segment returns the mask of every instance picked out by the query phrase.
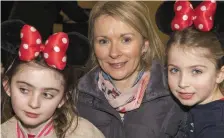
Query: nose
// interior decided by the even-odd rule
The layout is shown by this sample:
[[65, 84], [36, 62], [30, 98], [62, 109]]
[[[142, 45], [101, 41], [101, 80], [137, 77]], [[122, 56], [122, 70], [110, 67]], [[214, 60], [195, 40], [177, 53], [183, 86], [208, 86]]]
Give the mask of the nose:
[[30, 98], [29, 101], [29, 103], [28, 103], [31, 108], [35, 109], [40, 107], [40, 99], [38, 95], [34, 93], [33, 93]]
[[115, 43], [112, 43], [110, 48], [109, 55], [111, 58], [115, 59], [121, 56], [122, 53], [121, 52], [119, 48], [119, 45]]
[[179, 78], [178, 88], [179, 87], [183, 89], [189, 86], [188, 82], [187, 79], [188, 81], [187, 75], [186, 75], [182, 73]]

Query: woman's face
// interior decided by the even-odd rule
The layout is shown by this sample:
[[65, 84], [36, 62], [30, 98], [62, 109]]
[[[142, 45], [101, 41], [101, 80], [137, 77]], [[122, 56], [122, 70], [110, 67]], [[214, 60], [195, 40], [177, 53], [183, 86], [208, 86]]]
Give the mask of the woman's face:
[[94, 29], [94, 50], [95, 54], [100, 66], [105, 72], [111, 76], [114, 81], [134, 81], [137, 75], [140, 64], [141, 55], [148, 50], [148, 41], [144, 41], [143, 36], [134, 29], [127, 24], [123, 22], [118, 18], [115, 18], [111, 16], [103, 15], [96, 19]]

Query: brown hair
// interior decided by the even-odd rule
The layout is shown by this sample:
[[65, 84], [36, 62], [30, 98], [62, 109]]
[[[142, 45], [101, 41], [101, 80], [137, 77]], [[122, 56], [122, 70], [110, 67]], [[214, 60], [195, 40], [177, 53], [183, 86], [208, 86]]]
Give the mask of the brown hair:
[[[149, 40], [149, 50], [145, 53], [141, 59], [142, 60], [141, 62], [145, 68], [150, 68], [151, 66], [152, 60], [157, 59], [158, 59], [163, 62], [164, 60], [164, 50], [165, 52], [164, 46], [157, 34], [152, 24], [152, 22], [149, 15], [150, 15], [148, 7], [143, 3], [145, 2], [135, 1], [102, 1], [96, 3], [91, 11], [89, 21], [89, 29], [88, 36], [92, 47], [93, 49], [94, 33], [94, 26], [96, 19], [103, 15], [107, 15], [115, 17], [117, 17], [132, 27], [142, 35], [145, 40]], [[96, 58], [93, 52], [92, 59], [94, 64], [96, 65]]]
[[[210, 52], [208, 53], [203, 53], [207, 58], [211, 59], [211, 61], [215, 63], [217, 69], [219, 70], [224, 64], [224, 51], [222, 46], [216, 34], [212, 32], [202, 32], [192, 27], [190, 27], [181, 31], [177, 31], [173, 33], [167, 44], [166, 53], [167, 59], [168, 57], [168, 53], [171, 47], [174, 46], [175, 46], [183, 48], [201, 48], [206, 49]], [[224, 82], [223, 82], [219, 85], [221, 90], [223, 90], [224, 88]]]
[[[29, 66], [29, 64], [35, 64], [39, 66], [53, 70], [58, 74], [63, 76], [64, 94], [65, 102], [61, 108], [57, 108], [54, 114], [53, 115], [53, 122], [55, 131], [58, 138], [64, 138], [68, 130], [72, 125], [74, 119], [76, 118], [76, 127], [77, 125], [78, 117], [74, 115], [77, 115], [77, 110], [75, 106], [72, 105], [77, 102], [76, 98], [77, 96], [75, 89], [74, 90], [75, 84], [74, 74], [72, 68], [67, 66], [62, 70], [58, 70], [54, 68], [48, 66], [41, 55], [40, 55], [35, 59], [33, 60], [28, 62], [20, 61], [17, 57], [9, 68], [5, 73], [3, 77], [3, 80], [7, 80], [8, 85], [12, 84], [11, 83], [12, 78], [18, 71], [22, 69], [23, 65], [25, 64]], [[7, 112], [13, 112], [12, 105], [11, 107], [10, 97], [6, 94], [3, 100], [3, 97], [1, 98], [3, 101], [3, 106], [2, 113], [6, 113], [3, 111], [7, 110]], [[15, 114], [11, 114], [11, 116], [7, 116], [8, 119], [12, 117]]]

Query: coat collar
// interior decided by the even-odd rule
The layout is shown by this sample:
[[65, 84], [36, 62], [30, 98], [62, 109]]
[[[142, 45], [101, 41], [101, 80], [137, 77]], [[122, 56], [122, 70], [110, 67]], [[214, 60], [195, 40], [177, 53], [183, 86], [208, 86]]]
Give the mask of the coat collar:
[[[161, 63], [155, 60], [154, 60], [150, 71], [151, 75], [150, 77], [150, 81], [146, 90], [145, 96], [144, 97], [143, 102], [145, 102], [161, 97], [165, 96], [170, 95], [169, 91], [168, 90], [165, 72], [164, 68], [161, 64]], [[85, 75], [80, 79], [78, 86], [78, 90], [82, 93], [92, 96], [101, 100], [106, 101], [106, 98], [105, 98], [103, 93], [99, 90], [96, 79], [100, 70], [100, 68], [98, 67], [96, 67], [91, 70]]]

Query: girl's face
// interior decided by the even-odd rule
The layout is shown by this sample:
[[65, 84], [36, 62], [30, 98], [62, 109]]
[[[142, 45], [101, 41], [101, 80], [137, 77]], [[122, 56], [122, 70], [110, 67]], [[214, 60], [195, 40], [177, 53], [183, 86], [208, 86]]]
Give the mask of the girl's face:
[[199, 48], [192, 49], [186, 48], [180, 48], [174, 45], [170, 49], [168, 55], [168, 81], [170, 89], [176, 98], [178, 98], [180, 102], [184, 105], [188, 106], [192, 106], [196, 104], [205, 104], [215, 100], [221, 99], [223, 97], [217, 85], [223, 81], [223, 72], [217, 70], [215, 65], [212, 60], [207, 58], [208, 57], [203, 56], [203, 53], [208, 53], [209, 51], [205, 49]]
[[94, 33], [94, 49], [96, 57], [102, 69], [113, 78], [115, 82], [118, 81], [124, 81], [127, 83], [133, 83], [132, 81], [136, 78], [139, 67], [140, 59], [143, 52], [147, 51], [148, 45], [148, 41], [144, 41], [140, 33], [117, 18], [111, 16], [103, 15], [99, 17], [95, 20]]
[[53, 70], [47, 68], [41, 67], [38, 65], [29, 63], [28, 65], [26, 64], [20, 65], [19, 69], [15, 75], [12, 78], [9, 91], [7, 92], [11, 99], [12, 106], [15, 113], [18, 117], [26, 126], [35, 127], [39, 127], [43, 124], [50, 118], [51, 118], [57, 108], [59, 108], [63, 105], [64, 101], [63, 99], [64, 91], [63, 81], [63, 77], [57, 73]]

